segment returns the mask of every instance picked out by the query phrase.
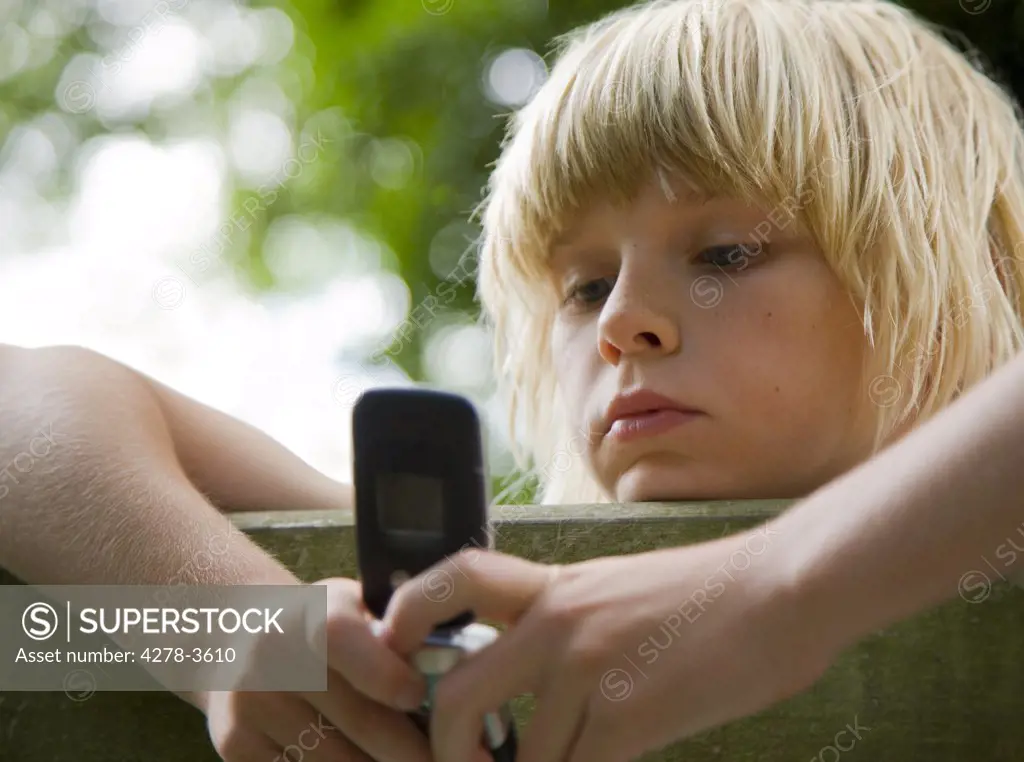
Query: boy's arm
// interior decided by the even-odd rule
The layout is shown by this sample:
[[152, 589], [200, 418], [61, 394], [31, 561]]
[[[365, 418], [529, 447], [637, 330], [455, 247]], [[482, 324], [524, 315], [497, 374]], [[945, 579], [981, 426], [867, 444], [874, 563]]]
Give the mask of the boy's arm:
[[[223, 511], [298, 510], [329, 510], [350, 509], [353, 505], [352, 485], [340, 483], [324, 475], [266, 434], [250, 425], [196, 401], [154, 380], [145, 378], [155, 393], [182, 468], [196, 486]], [[288, 404], [283, 398], [279, 404]]]
[[191, 400], [100, 354], [76, 347], [34, 349], [0, 346], [0, 566], [29, 582], [41, 584], [295, 583], [294, 575], [233, 527], [216, 507], [236, 510], [349, 508], [350, 490], [322, 475], [259, 431]]
[[781, 534], [770, 555], [785, 568], [808, 622], [819, 628], [824, 642], [840, 650], [870, 633], [960, 594], [967, 600], [978, 601], [988, 594], [986, 584], [1014, 578], [1018, 553], [1007, 553], [1007, 541], [1024, 533], [1024, 353], [942, 412], [880, 455], [834, 481], [780, 517], [772, 525]]

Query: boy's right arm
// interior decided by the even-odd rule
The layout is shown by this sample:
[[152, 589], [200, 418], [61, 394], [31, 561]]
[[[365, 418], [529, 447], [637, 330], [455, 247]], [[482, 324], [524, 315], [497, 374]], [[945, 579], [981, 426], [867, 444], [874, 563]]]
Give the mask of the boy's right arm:
[[[297, 577], [232, 526], [221, 510], [351, 509], [351, 487], [334, 482], [254, 428], [196, 402], [102, 355], [76, 347], [29, 349], [0, 346], [0, 566], [32, 584], [205, 584], [298, 584]], [[309, 761], [391, 759], [401, 762], [430, 762], [427, 739], [405, 715], [387, 706], [417, 707], [424, 690], [422, 678], [372, 634], [365, 618], [358, 582], [336, 578], [329, 581], [327, 630], [329, 691], [303, 694], [232, 692], [178, 693], [205, 713], [213, 745], [226, 762], [281, 759], [281, 750], [327, 724], [334, 729], [308, 750]]]
[[[295, 584], [294, 574], [232, 527], [219, 509], [261, 510], [277, 506], [292, 508], [347, 507], [348, 492], [257, 430], [191, 400], [100, 354], [76, 347], [30, 349], [0, 345], [0, 566], [34, 584], [168, 584], [174, 582], [213, 584]], [[209, 553], [210, 538], [217, 538], [218, 554]], [[202, 555], [201, 573], [195, 560]]]

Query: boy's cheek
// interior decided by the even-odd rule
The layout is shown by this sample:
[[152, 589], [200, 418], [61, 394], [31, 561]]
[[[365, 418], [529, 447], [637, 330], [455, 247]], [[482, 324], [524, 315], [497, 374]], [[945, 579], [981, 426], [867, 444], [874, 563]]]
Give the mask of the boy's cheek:
[[561, 403], [568, 413], [569, 422], [576, 428], [586, 423], [587, 404], [591, 404], [601, 376], [603, 363], [597, 351], [596, 337], [590, 338], [581, 332], [570, 335], [555, 331], [552, 340], [552, 353], [554, 360], [554, 368], [561, 396]]

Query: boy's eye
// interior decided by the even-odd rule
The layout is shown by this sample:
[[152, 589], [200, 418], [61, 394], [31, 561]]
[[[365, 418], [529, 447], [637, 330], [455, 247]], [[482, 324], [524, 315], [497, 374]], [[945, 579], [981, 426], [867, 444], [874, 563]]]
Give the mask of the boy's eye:
[[[754, 242], [718, 245], [706, 248], [697, 254], [697, 262], [721, 269], [743, 270], [767, 252], [763, 242]], [[572, 285], [563, 301], [563, 306], [590, 307], [595, 305], [608, 297], [615, 285], [616, 277], [606, 277], [580, 282]]]
[[564, 305], [590, 306], [607, 297], [614, 285], [614, 278], [608, 277], [583, 282], [571, 287], [564, 301]]
[[731, 268], [744, 269], [764, 253], [764, 247], [762, 242], [753, 242], [738, 244], [729, 244], [711, 247], [703, 250], [697, 255], [700, 262], [722, 269]]

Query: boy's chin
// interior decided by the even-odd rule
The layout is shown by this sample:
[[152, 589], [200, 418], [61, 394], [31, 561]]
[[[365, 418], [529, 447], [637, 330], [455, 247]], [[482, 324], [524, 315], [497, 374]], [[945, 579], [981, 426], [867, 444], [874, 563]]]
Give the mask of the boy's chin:
[[802, 489], [796, 484], [771, 483], [766, 484], [745, 480], [739, 475], [734, 478], [722, 473], [712, 474], [705, 469], [696, 473], [696, 464], [662, 463], [641, 461], [622, 474], [615, 485], [615, 500], [620, 503], [643, 502], [704, 502], [728, 500], [797, 500], [816, 490], [814, 485], [807, 489]]
[[686, 502], [684, 501], [728, 499], [724, 496], [720, 497], [714, 494], [717, 490], [710, 490], [708, 485], [701, 485], [694, 478], [689, 478], [678, 469], [659, 465], [636, 464], [618, 479], [615, 491], [616, 501], [621, 503], [642, 502]]
[[641, 461], [630, 468], [619, 478], [615, 486], [616, 501], [621, 503], [640, 502], [684, 502], [746, 499], [750, 497], [749, 490], [744, 490], [740, 484], [730, 484], [722, 483], [720, 474], [716, 478], [709, 474], [693, 474], [693, 464], [646, 463]]

